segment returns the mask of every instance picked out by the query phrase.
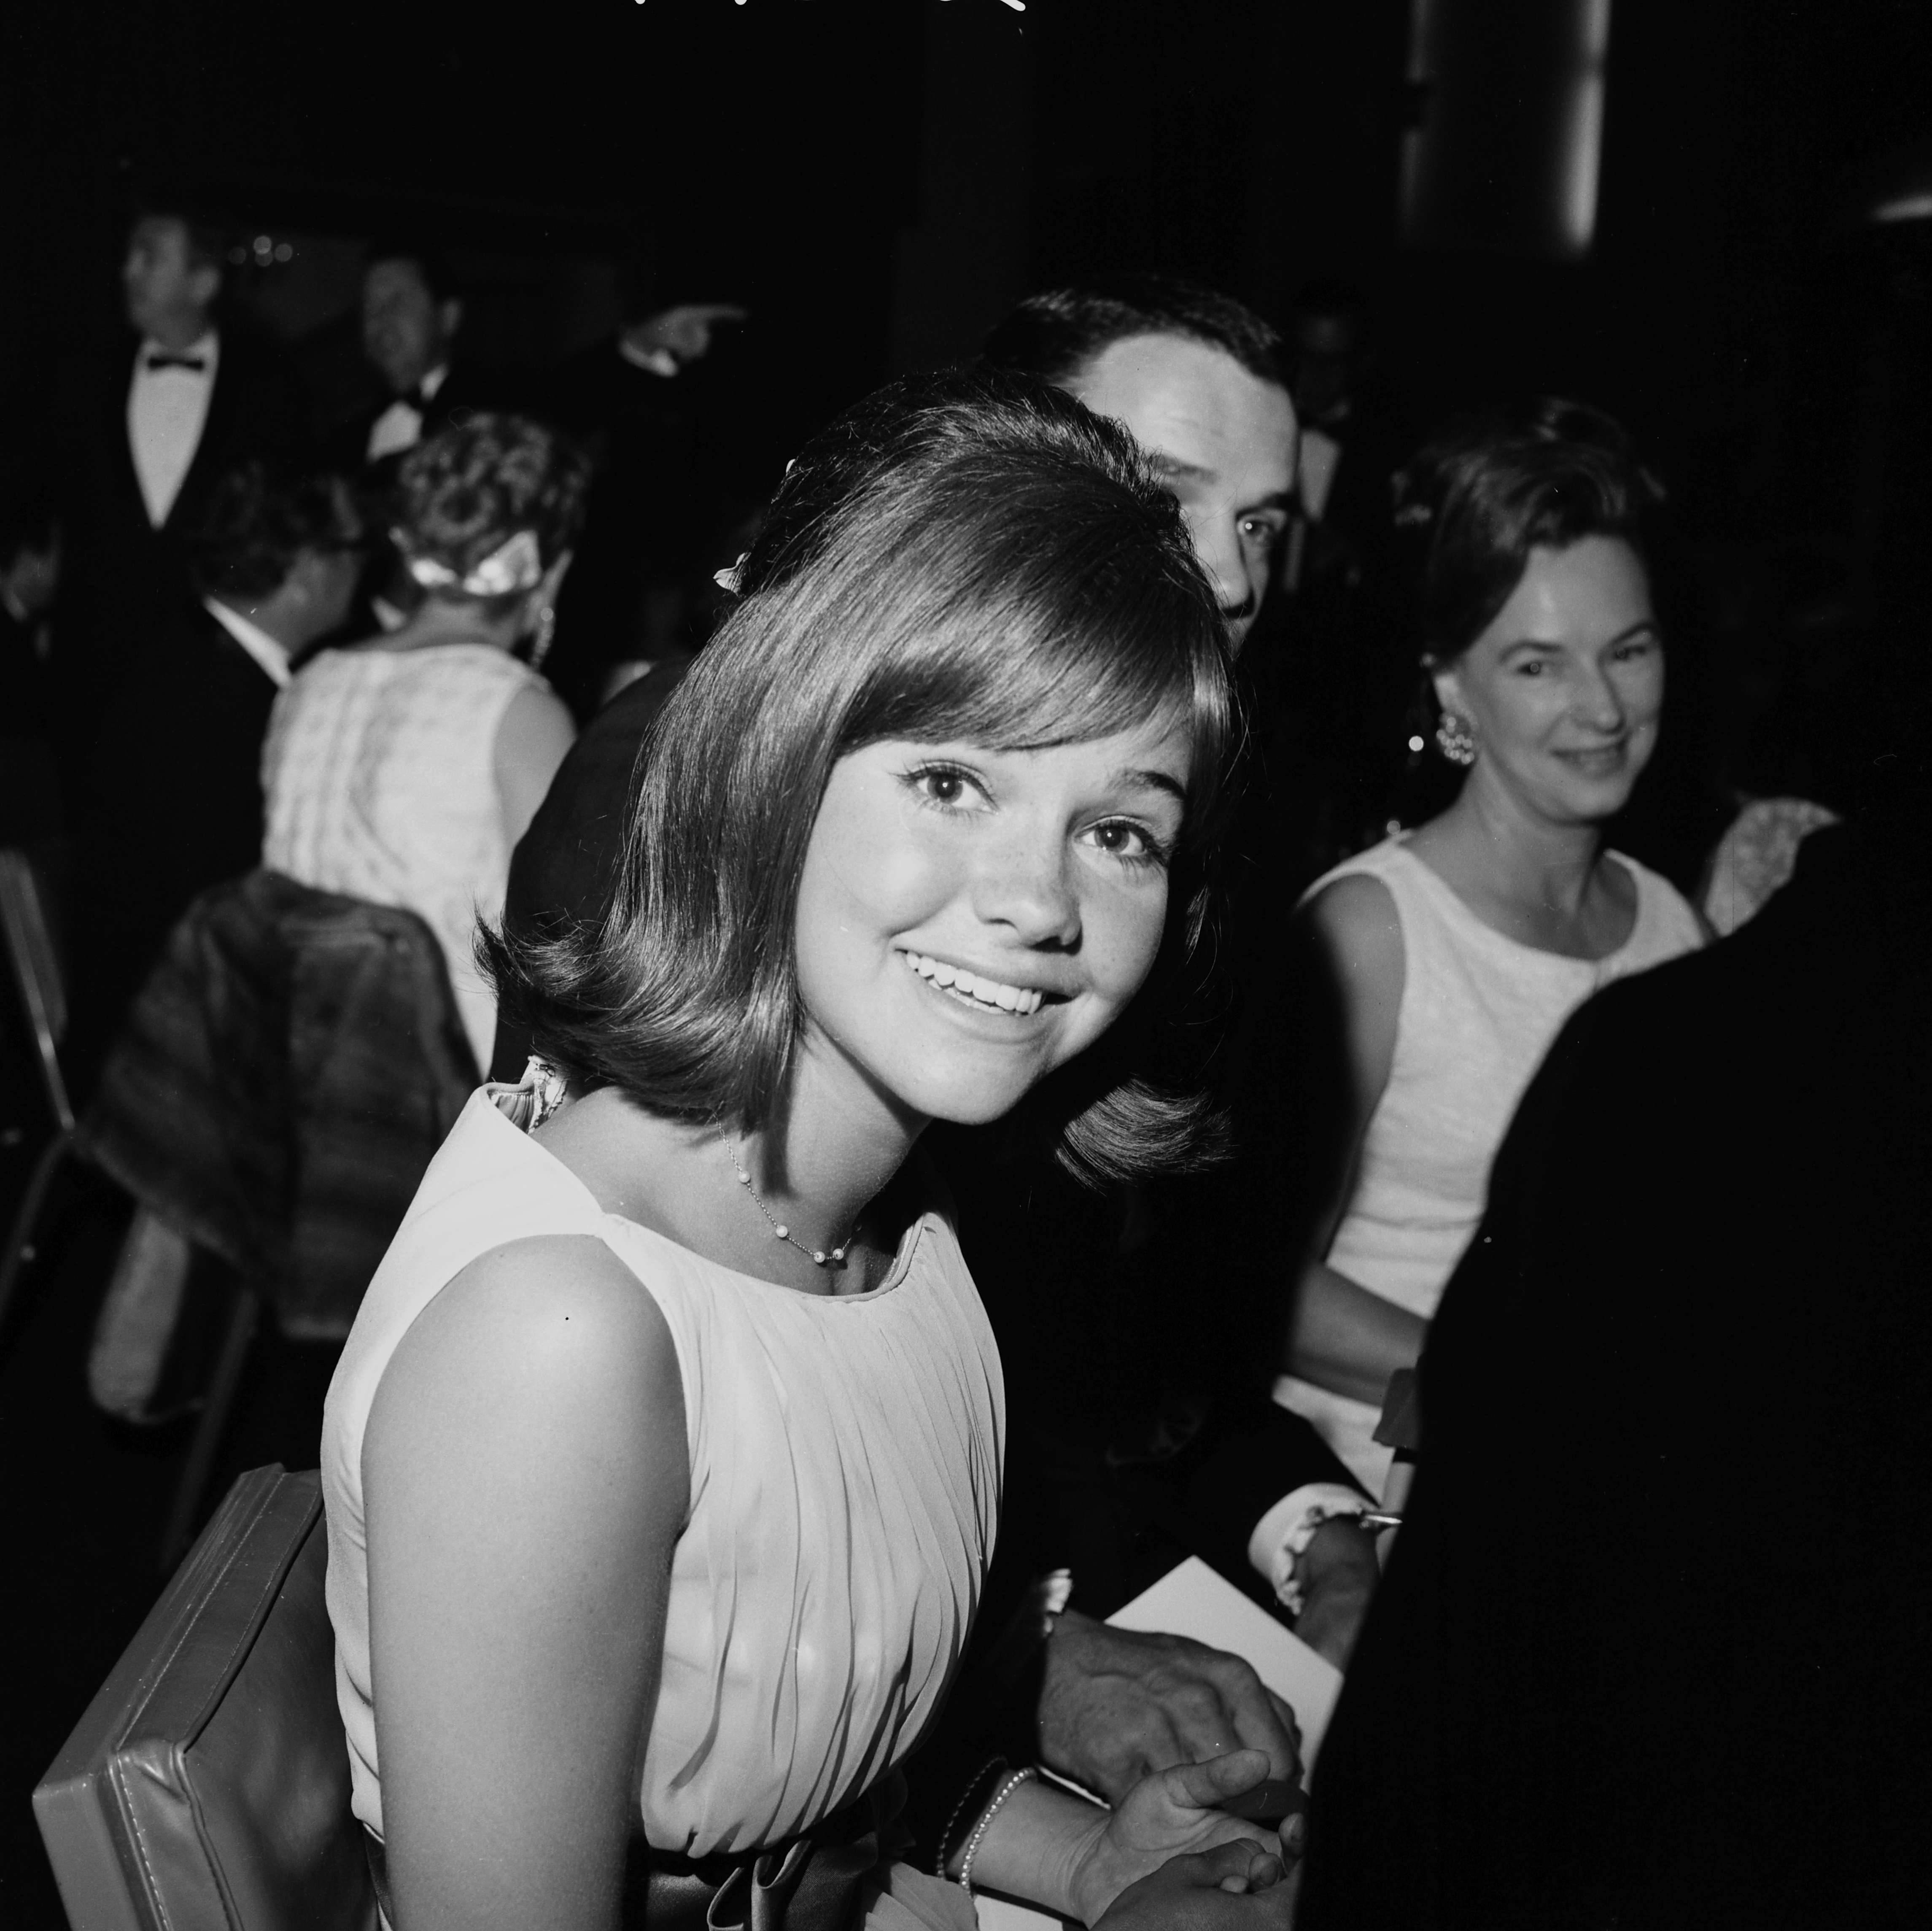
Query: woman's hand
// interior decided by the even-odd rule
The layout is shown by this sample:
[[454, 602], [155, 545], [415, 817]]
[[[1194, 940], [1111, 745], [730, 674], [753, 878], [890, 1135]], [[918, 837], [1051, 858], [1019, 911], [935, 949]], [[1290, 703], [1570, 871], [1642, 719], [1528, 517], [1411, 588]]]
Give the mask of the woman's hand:
[[1094, 1931], [1287, 1931], [1292, 1923], [1297, 1890], [1296, 1874], [1286, 1871], [1280, 1859], [1246, 1839], [1239, 1839], [1202, 1853], [1174, 1857], [1127, 1888], [1094, 1926]]
[[1219, 1806], [1268, 1779], [1270, 1761], [1264, 1750], [1243, 1749], [1202, 1762], [1178, 1765], [1142, 1779], [1113, 1811], [1096, 1818], [1074, 1861], [1071, 1884], [1078, 1916], [1089, 1925], [1096, 1924], [1120, 1895], [1180, 1854], [1199, 1852], [1240, 1842], [1284, 1859], [1298, 1852], [1304, 1827], [1298, 1815], [1289, 1819], [1281, 1836], [1262, 1826], [1226, 1815]]

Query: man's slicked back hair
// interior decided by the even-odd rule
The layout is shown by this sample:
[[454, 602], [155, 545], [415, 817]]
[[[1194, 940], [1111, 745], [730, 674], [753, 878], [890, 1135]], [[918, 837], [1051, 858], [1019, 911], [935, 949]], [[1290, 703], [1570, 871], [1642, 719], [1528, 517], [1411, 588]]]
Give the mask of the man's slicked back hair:
[[1286, 387], [1280, 338], [1270, 325], [1235, 299], [1179, 278], [1135, 272], [1102, 278], [1030, 295], [994, 327], [982, 347], [982, 364], [1024, 374], [1058, 388], [1069, 388], [1102, 352], [1117, 342], [1147, 335], [1170, 335], [1196, 341], [1224, 351], [1251, 374], [1270, 384]]

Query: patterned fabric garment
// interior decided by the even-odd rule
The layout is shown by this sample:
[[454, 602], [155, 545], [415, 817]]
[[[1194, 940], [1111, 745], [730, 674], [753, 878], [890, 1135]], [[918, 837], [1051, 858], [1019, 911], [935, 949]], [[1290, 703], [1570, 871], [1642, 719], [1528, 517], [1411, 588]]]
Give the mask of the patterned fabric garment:
[[454, 644], [396, 652], [373, 646], [324, 652], [303, 668], [276, 702], [263, 752], [262, 782], [266, 806], [263, 863], [314, 887], [415, 911], [440, 941], [465, 1029], [480, 1069], [489, 1067], [495, 1029], [495, 994], [475, 966], [472, 948], [477, 922], [500, 917], [511, 855], [496, 788], [494, 758], [496, 731], [512, 701], [526, 688], [548, 688], [535, 673], [502, 651], [482, 644]]
[[[1308, 898], [1342, 876], [1376, 878], [1393, 896], [1404, 947], [1404, 980], [1390, 1076], [1364, 1134], [1353, 1191], [1326, 1260], [1348, 1280], [1427, 1320], [1483, 1215], [1490, 1164], [1521, 1096], [1565, 1020], [1594, 992], [1614, 981], [1699, 947], [1703, 936], [1691, 908], [1667, 881], [1626, 857], [1608, 853], [1636, 881], [1637, 915], [1625, 943], [1600, 961], [1580, 959], [1536, 949], [1491, 929], [1411, 850], [1403, 833], [1337, 866], [1310, 888]], [[1393, 1452], [1372, 1440], [1378, 1409], [1285, 1375], [1276, 1383], [1276, 1399], [1308, 1419], [1373, 1494], [1382, 1492]]]
[[336, 1635], [338, 1695], [350, 1742], [356, 1814], [380, 1837], [383, 1812], [370, 1680], [362, 1463], [364, 1432], [384, 1371], [416, 1316], [476, 1257], [532, 1235], [581, 1234], [603, 1241], [658, 1304], [676, 1344], [685, 1395], [690, 1458], [690, 1512], [674, 1551], [661, 1683], [644, 1759], [641, 1822], [653, 1848], [693, 1858], [779, 1845], [853, 1803], [900, 1764], [930, 1724], [964, 1644], [994, 1543], [1005, 1422], [998, 1349], [947, 1218], [935, 1206], [913, 1223], [886, 1281], [865, 1295], [817, 1297], [732, 1271], [601, 1208], [580, 1180], [492, 1103], [500, 1087], [475, 1095], [436, 1159], [368, 1293], [333, 1380], [326, 1414], [322, 1462], [330, 1545], [327, 1598]]
[[161, 1219], [222, 1257], [267, 1295], [281, 1332], [296, 1340], [339, 1340], [349, 1332], [362, 1295], [431, 1159], [472, 1092], [476, 1079], [435, 938], [408, 910], [320, 892], [260, 869], [201, 895], [178, 924], [105, 1063], [82, 1131], [91, 1157]]

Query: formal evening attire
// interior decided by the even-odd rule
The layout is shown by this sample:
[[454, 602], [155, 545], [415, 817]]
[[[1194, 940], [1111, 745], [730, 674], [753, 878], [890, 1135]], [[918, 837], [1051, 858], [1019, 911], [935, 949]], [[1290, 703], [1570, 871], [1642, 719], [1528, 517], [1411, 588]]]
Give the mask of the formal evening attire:
[[[1703, 939], [1694, 911], [1668, 881], [1628, 857], [1605, 854], [1635, 882], [1637, 911], [1630, 932], [1618, 948], [1598, 961], [1575, 959], [1532, 947], [1488, 927], [1414, 851], [1403, 833], [1335, 868], [1310, 888], [1310, 897], [1342, 877], [1373, 878], [1389, 891], [1400, 928], [1405, 972], [1390, 1073], [1364, 1136], [1352, 1188], [1325, 1260], [1356, 1285], [1426, 1320], [1474, 1233], [1484, 1203], [1490, 1164], [1521, 1095], [1564, 1020], [1601, 987], [1697, 947]], [[1380, 1493], [1392, 1452], [1372, 1440], [1380, 1410], [1287, 1375], [1277, 1385], [1277, 1399], [1310, 1419], [1364, 1483]]]
[[1576, 1014], [1548, 1055], [1498, 1153], [1483, 1229], [1448, 1287], [1419, 1367], [1426, 1446], [1384, 1580], [1364, 1628], [1313, 1785], [1300, 1931], [1474, 1931], [1490, 1926], [1759, 1931], [1918, 1926], [1932, 1920], [1923, 1821], [1932, 1808], [1932, 1543], [1922, 1530], [1932, 1505], [1932, 884], [1924, 812], [1816, 831], [1803, 842], [1793, 879], [1735, 937], [1611, 988]]
[[405, 395], [383, 393], [368, 396], [328, 437], [328, 448], [333, 466], [372, 483], [392, 482], [403, 458], [416, 447], [450, 428], [464, 426], [484, 410], [514, 407], [514, 395], [477, 374], [465, 362], [453, 358], [439, 365]]
[[495, 993], [476, 966], [472, 949], [477, 922], [499, 917], [511, 858], [494, 765], [496, 734], [510, 705], [525, 690], [548, 689], [540, 677], [505, 652], [484, 644], [457, 643], [397, 651], [374, 645], [324, 652], [305, 666], [275, 705], [262, 758], [268, 815], [261, 862], [309, 886], [416, 911], [440, 940], [464, 1027], [479, 1068], [488, 1066], [496, 1021]]
[[[994, 1539], [1004, 1422], [999, 1355], [944, 1211], [934, 1197], [906, 1231], [886, 1280], [868, 1293], [806, 1295], [734, 1271], [601, 1207], [582, 1182], [514, 1123], [519, 1094], [495, 1087], [475, 1095], [436, 1161], [365, 1298], [334, 1377], [326, 1408], [322, 1466], [330, 1547], [328, 1602], [336, 1635], [338, 1697], [350, 1739], [355, 1814], [380, 1839], [384, 1812], [370, 1675], [362, 1457], [365, 1426], [390, 1359], [418, 1315], [476, 1258], [509, 1242], [537, 1236], [587, 1236], [605, 1245], [660, 1310], [674, 1344], [683, 1393], [689, 1456], [689, 1509], [673, 1556], [659, 1688], [641, 1756], [641, 1830], [655, 1851], [698, 1859], [780, 1845], [857, 1801], [889, 1777], [928, 1728], [964, 1647]], [[937, 1907], [908, 1922], [971, 1924], [958, 1890], [928, 1882], [911, 1887]]]
[[179, 354], [147, 341], [131, 344], [111, 365], [56, 383], [22, 454], [30, 469], [50, 476], [64, 539], [61, 587], [54, 611], [50, 683], [70, 776], [78, 785], [107, 715], [114, 688], [146, 641], [198, 608], [181, 542], [224, 475], [248, 458], [298, 464], [313, 454], [309, 409], [291, 368], [274, 347], [242, 328], [221, 326]]
[[286, 650], [250, 620], [214, 599], [198, 608], [184, 604], [144, 641], [107, 700], [95, 749], [74, 802], [75, 848], [72, 875], [72, 1067], [83, 1084], [178, 920], [202, 890], [250, 870], [259, 861], [263, 833], [261, 749], [274, 701], [290, 677]]

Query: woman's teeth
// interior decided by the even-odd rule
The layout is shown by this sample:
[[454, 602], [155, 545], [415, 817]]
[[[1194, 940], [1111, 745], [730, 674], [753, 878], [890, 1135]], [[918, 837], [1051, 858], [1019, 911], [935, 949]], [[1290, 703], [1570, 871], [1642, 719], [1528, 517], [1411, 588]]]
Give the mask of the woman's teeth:
[[903, 954], [912, 969], [922, 978], [980, 1005], [994, 1008], [1023, 1017], [1035, 1013], [1043, 1002], [1044, 995], [1039, 989], [1028, 989], [996, 982], [927, 956], [908, 952]]

